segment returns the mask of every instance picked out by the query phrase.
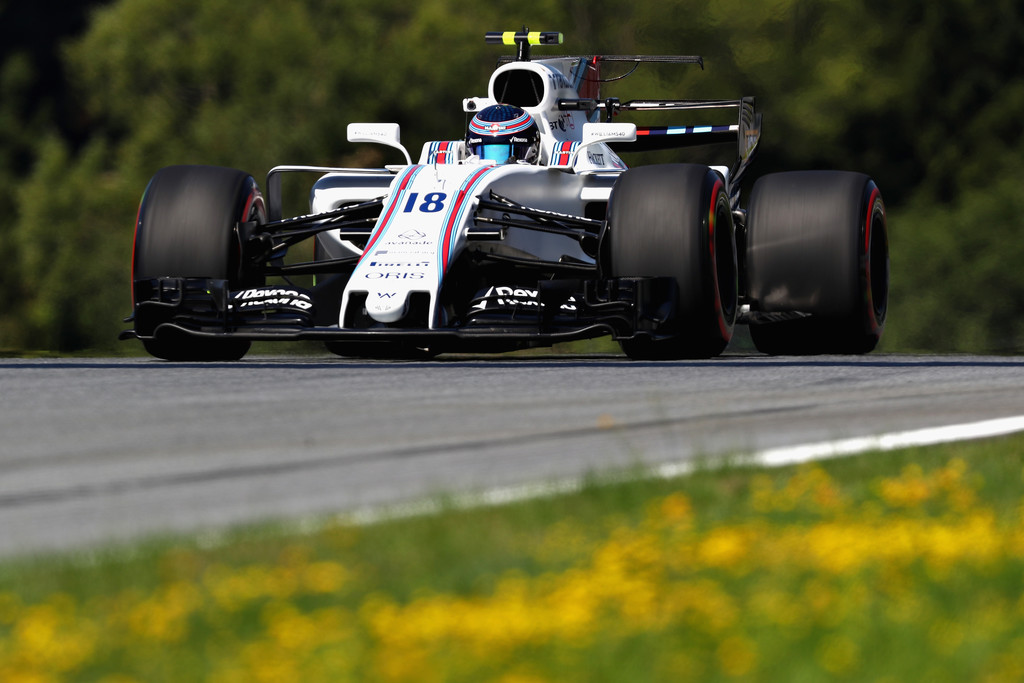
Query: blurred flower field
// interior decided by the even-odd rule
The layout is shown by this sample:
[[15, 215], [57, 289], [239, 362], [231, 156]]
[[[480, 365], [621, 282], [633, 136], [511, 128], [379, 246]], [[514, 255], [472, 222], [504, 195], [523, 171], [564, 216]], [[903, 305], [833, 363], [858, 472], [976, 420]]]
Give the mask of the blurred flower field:
[[580, 500], [536, 501], [504, 510], [464, 511], [364, 527], [328, 525], [308, 535], [244, 536], [216, 548], [178, 542], [106, 559], [11, 563], [0, 571], [0, 680], [10, 682], [87, 681], [118, 683], [161, 681], [486, 681], [526, 683], [549, 681], [1024, 681], [1024, 468], [1018, 439], [977, 453], [967, 446], [892, 459], [888, 455], [774, 471], [729, 468], [622, 492], [585, 492]]

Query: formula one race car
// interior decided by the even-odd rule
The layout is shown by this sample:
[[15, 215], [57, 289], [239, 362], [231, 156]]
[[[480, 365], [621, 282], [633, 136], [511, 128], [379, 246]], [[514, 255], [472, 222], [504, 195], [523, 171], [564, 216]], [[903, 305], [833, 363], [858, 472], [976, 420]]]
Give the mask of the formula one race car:
[[[704, 65], [700, 56], [562, 56], [533, 60], [530, 46], [561, 44], [561, 33], [487, 33], [486, 41], [514, 46], [517, 54], [500, 59], [485, 96], [463, 100], [469, 128], [464, 138], [424, 143], [416, 164], [401, 144], [398, 124], [349, 124], [348, 139], [400, 149], [406, 164], [369, 169], [280, 166], [268, 172], [266, 198], [248, 173], [219, 167], [174, 166], [161, 169], [151, 180], [139, 206], [133, 254], [133, 328], [120, 337], [140, 339], [150, 354], [167, 360], [225, 360], [241, 358], [255, 340], [321, 340], [338, 355], [362, 357], [415, 357], [447, 352], [496, 352], [610, 335], [632, 359], [712, 358], [727, 348], [736, 324], [748, 324], [755, 348], [769, 354], [865, 353], [877, 346], [886, 316], [889, 265], [885, 209], [877, 185], [866, 175], [835, 170], [769, 174], [755, 182], [747, 208], [741, 208], [740, 187], [759, 142], [761, 117], [750, 98], [717, 101], [601, 99], [602, 66], [625, 68], [648, 62]], [[619, 153], [739, 142], [733, 166], [674, 163], [627, 168]], [[626, 112], [670, 112], [669, 116], [733, 111], [724, 124], [648, 126], [612, 121]], [[282, 216], [282, 175], [316, 172], [308, 215]], [[296, 244], [312, 239], [304, 259], [294, 259]]]

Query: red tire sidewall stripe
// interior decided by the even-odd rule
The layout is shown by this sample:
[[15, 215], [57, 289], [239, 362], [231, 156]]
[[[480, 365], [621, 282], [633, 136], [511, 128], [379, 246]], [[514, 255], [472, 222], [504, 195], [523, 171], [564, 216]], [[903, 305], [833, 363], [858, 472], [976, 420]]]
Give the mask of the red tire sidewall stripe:
[[130, 285], [133, 307], [135, 303], [134, 283], [136, 279], [138, 238], [139, 238], [139, 228], [144, 206], [153, 181], [151, 180], [147, 185], [140, 200], [137, 212], [133, 237], [131, 269], [131, 280]]
[[130, 279], [130, 285], [133, 307], [135, 303], [134, 287], [136, 268], [136, 254], [139, 229], [139, 223], [145, 198], [145, 193], [140, 201], [137, 213], [133, 238], [132, 255]]
[[873, 298], [872, 283], [871, 245], [872, 241], [872, 229], [876, 203], [879, 204], [883, 220], [885, 219], [885, 209], [880, 197], [880, 191], [878, 187], [874, 186], [868, 200], [864, 231], [863, 251], [864, 269], [863, 273], [867, 322], [871, 334], [877, 335], [881, 328], [881, 324], [876, 315]]
[[729, 341], [732, 335], [731, 330], [726, 320], [718, 279], [718, 265], [715, 234], [717, 218], [717, 208], [719, 195], [724, 189], [724, 184], [721, 179], [717, 178], [712, 189], [708, 222], [708, 238], [712, 280], [714, 295], [714, 313], [723, 340]]

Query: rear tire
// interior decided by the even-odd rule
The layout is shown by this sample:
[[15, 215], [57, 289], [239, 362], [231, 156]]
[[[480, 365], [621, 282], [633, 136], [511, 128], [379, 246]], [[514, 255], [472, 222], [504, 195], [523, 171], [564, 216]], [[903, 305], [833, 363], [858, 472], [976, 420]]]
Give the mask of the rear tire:
[[688, 164], [642, 166], [626, 171], [617, 180], [610, 196], [606, 236], [610, 275], [614, 277], [656, 276], [674, 278], [678, 292], [675, 316], [661, 327], [669, 336], [659, 338], [641, 335], [620, 342], [622, 349], [630, 358], [656, 360], [714, 357], [720, 354], [730, 342], [737, 311], [738, 273], [735, 234], [730, 205], [722, 177], [707, 166]]
[[[227, 280], [231, 289], [263, 285], [263, 278], [243, 263], [236, 223], [249, 221], [266, 222], [266, 210], [264, 201], [255, 180], [243, 171], [211, 166], [171, 166], [159, 170], [151, 180], [140, 204], [135, 234], [132, 281], [150, 278], [206, 278]], [[164, 333], [142, 342], [152, 356], [173, 361], [211, 361], [238, 360], [250, 349], [250, 341], [230, 339], [202, 339], [179, 333]]]
[[804, 317], [750, 325], [751, 340], [759, 351], [772, 355], [863, 354], [875, 349], [882, 334], [887, 310], [889, 271], [887, 228], [884, 204], [876, 184], [867, 175], [840, 171], [808, 171], [765, 175], [754, 186], [748, 211], [747, 256], [749, 291], [758, 313], [796, 313]]

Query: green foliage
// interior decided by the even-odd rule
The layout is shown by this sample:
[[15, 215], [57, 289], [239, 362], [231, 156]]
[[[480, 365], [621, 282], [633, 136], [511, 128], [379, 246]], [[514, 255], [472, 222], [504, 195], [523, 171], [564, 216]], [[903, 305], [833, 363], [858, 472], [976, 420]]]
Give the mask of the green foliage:
[[892, 218], [893, 282], [891, 324], [887, 329], [886, 347], [905, 350], [951, 352], [978, 349], [999, 353], [1018, 353], [1024, 350], [1024, 282], [1019, 273], [1019, 264], [1024, 262], [1024, 242], [1020, 238], [1019, 216], [1024, 215], [1024, 197], [1019, 188], [1023, 163], [1011, 172], [995, 174], [991, 185], [965, 191], [949, 204], [931, 204], [923, 199]]
[[38, 160], [33, 176], [20, 187], [17, 198], [20, 208], [20, 229], [14, 233], [13, 245], [25, 283], [30, 283], [25, 292], [27, 306], [18, 312], [21, 325], [13, 339], [21, 347], [66, 350], [85, 348], [108, 348], [120, 329], [121, 319], [131, 307], [129, 288], [131, 233], [111, 227], [111, 217], [122, 217], [121, 224], [129, 226], [142, 189], [126, 183], [120, 175], [108, 172], [109, 156], [103, 142], [98, 140], [84, 148], [73, 163], [64, 142], [52, 136], [41, 143]]
[[0, 197], [0, 250], [6, 256], [0, 274], [0, 348], [116, 351], [115, 335], [128, 308], [128, 261], [136, 203], [151, 174], [167, 164], [198, 163], [244, 168], [258, 178], [281, 163], [372, 165], [398, 160], [389, 152], [347, 144], [344, 125], [352, 121], [397, 121], [413, 154], [424, 141], [457, 137], [466, 126], [461, 99], [485, 93], [488, 75], [504, 49], [482, 43], [483, 31], [529, 28], [564, 32], [563, 53], [702, 54], [706, 70], [646, 65], [624, 81], [605, 84], [604, 94], [622, 97], [756, 97], [766, 119], [755, 174], [802, 168], [839, 168], [869, 172], [878, 182], [889, 206], [894, 284], [886, 350], [1011, 351], [1021, 349], [1022, 280], [1014, 258], [1020, 199], [1012, 178], [1019, 178], [1023, 149], [1024, 87], [1017, 62], [1024, 46], [1024, 7], [1013, 0], [886, 3], [845, 0], [676, 0], [633, 3], [435, 0], [414, 3], [299, 0], [283, 4], [220, 0], [117, 0], [82, 4], [44, 41], [31, 20], [47, 10], [26, 5], [0, 12], [2, 34], [13, 48], [0, 61], [0, 178], [10, 190]]

